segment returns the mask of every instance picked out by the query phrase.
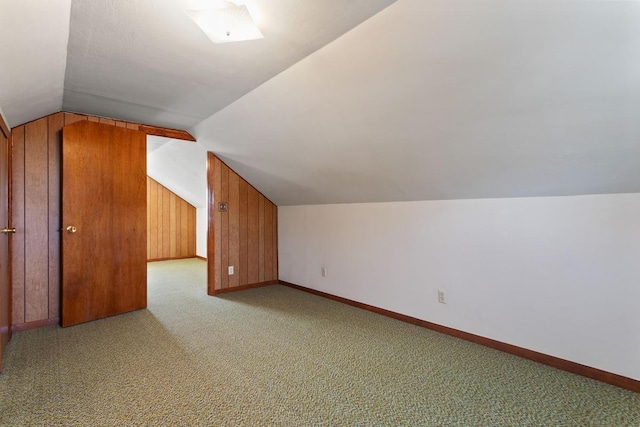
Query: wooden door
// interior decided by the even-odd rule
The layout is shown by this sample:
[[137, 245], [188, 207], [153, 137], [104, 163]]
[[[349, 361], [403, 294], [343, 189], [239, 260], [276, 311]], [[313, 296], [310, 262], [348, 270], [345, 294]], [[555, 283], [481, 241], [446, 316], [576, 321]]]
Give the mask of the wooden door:
[[2, 228], [2, 235], [0, 235], [0, 372], [2, 369], [2, 352], [9, 340], [11, 335], [11, 280], [9, 268], [10, 264], [9, 240], [14, 230], [10, 229], [9, 217], [9, 135], [5, 133], [4, 127], [0, 127], [0, 228]]
[[62, 172], [62, 294], [61, 325], [67, 326], [115, 315], [146, 307], [147, 300], [146, 283], [146, 136], [143, 132], [85, 121], [63, 127]]

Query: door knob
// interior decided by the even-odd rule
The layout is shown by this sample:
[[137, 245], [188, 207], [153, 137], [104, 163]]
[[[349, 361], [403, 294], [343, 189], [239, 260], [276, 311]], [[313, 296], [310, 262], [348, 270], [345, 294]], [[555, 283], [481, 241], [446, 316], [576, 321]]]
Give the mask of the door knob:
[[0, 233], [7, 234], [16, 233], [16, 229], [14, 228], [10, 228], [7, 227], [0, 229]]
[[66, 226], [66, 231], [69, 233], [76, 233], [77, 230], [75, 226], [68, 226], [67, 228]]

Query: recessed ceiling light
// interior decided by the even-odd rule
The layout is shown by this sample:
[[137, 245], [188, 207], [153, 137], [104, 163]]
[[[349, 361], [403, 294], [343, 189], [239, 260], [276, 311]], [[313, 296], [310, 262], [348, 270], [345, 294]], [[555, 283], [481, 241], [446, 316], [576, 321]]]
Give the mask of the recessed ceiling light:
[[222, 43], [260, 39], [264, 37], [252, 18], [250, 13], [245, 5], [238, 5], [231, 2], [224, 2], [224, 6], [212, 9], [200, 10], [189, 10], [185, 12], [205, 33], [214, 43]]

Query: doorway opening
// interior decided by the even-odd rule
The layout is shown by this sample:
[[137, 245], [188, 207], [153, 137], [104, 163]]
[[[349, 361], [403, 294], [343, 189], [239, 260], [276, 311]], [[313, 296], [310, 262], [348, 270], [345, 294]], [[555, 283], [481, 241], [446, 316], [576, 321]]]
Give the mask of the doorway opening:
[[[206, 263], [207, 251], [207, 151], [198, 143], [157, 136], [147, 135], [147, 258], [150, 276], [147, 284], [156, 279], [155, 272], [171, 267], [201, 269], [201, 263]], [[206, 276], [201, 291], [206, 293]], [[165, 267], [154, 264], [166, 262]]]

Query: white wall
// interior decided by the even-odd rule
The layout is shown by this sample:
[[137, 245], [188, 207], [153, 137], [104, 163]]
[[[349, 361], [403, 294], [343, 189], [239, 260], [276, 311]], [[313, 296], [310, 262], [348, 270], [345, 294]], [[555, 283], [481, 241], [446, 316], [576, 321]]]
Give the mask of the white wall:
[[[282, 206], [278, 208], [279, 269], [280, 279], [357, 301], [551, 355], [640, 380], [640, 193], [565, 197], [493, 199], [298, 206]], [[446, 290], [447, 305], [437, 303], [437, 289]], [[327, 266], [327, 277], [321, 277], [321, 266]]]

